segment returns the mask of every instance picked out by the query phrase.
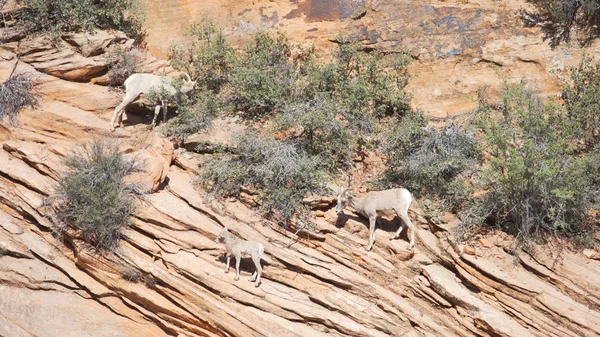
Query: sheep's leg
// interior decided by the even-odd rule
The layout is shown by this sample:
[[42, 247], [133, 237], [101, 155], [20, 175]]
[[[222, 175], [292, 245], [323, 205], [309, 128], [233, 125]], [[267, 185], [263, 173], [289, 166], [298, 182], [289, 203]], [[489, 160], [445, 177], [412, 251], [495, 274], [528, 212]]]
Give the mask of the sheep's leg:
[[236, 277], [233, 279], [236, 281], [240, 280], [239, 279], [240, 274], [239, 269], [240, 264], [241, 260], [241, 256], [236, 256]]
[[404, 228], [404, 222], [401, 217], [399, 212], [398, 209], [394, 209], [399, 219], [400, 225], [398, 229], [395, 234], [394, 238], [396, 239], [400, 237], [400, 235], [402, 232]]
[[403, 221], [408, 227], [408, 228], [411, 232], [410, 242], [409, 249], [414, 249], [416, 228], [408, 216], [408, 211], [404, 211], [399, 214], [399, 215]]
[[121, 103], [115, 109], [110, 124], [110, 130], [114, 132], [115, 126], [115, 121], [121, 127], [123, 126], [122, 121], [123, 114], [131, 103], [138, 99], [141, 94], [142, 93], [139, 93], [135, 95], [126, 95]]
[[230, 268], [230, 261], [231, 257], [232, 256], [228, 255], [226, 257], [226, 266], [225, 273], [228, 273]]
[[155, 108], [155, 110], [152, 122], [150, 128], [154, 128], [156, 125], [156, 121], [159, 114], [160, 113], [161, 105], [156, 105]]
[[110, 126], [110, 131], [114, 131], [115, 130], [115, 126], [114, 126], [117, 119], [119, 117], [120, 120], [121, 118], [120, 113], [123, 108], [123, 103], [120, 103], [115, 109], [113, 115], [111, 119]]
[[367, 249], [369, 251], [371, 250], [374, 243], [375, 236], [376, 216], [372, 216], [370, 217], [369, 218], [370, 225], [369, 229], [370, 233], [369, 234], [369, 243]]
[[163, 123], [164, 125], [167, 121], [167, 102], [163, 100], [161, 103], [162, 103], [163, 117]]
[[255, 256], [257, 257], [252, 257], [254, 263], [256, 268], [256, 270], [253, 275], [253, 276], [250, 280], [251, 282], [255, 282], [255, 287], [257, 287], [260, 285], [260, 281], [262, 272], [262, 268], [260, 264], [260, 256]]

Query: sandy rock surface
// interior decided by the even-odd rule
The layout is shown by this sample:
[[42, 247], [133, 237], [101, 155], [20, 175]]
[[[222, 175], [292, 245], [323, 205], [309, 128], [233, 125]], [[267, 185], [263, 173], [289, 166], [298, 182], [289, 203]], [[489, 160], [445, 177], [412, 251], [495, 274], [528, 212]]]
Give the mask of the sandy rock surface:
[[[106, 68], [99, 53], [111, 43], [122, 43], [122, 36], [103, 34], [95, 37], [71, 36], [65, 50], [54, 50], [42, 39], [31, 39], [16, 71], [32, 73], [43, 98], [40, 108], [22, 111], [20, 125], [0, 128], [0, 336], [392, 336], [415, 337], [450, 336], [600, 336], [600, 263], [595, 252], [512, 256], [507, 239], [497, 234], [458, 246], [446, 225], [430, 226], [411, 214], [419, 229], [416, 249], [409, 252], [405, 233], [400, 239], [392, 239], [396, 228], [377, 229], [374, 249], [367, 253], [368, 229], [365, 220], [356, 215], [340, 224], [328, 198], [306, 199], [321, 208], [314, 220], [319, 233], [298, 237], [265, 220], [240, 201], [217, 202], [193, 187], [198, 160], [195, 154], [178, 150], [160, 135], [160, 128], [148, 131], [149, 116], [133, 112], [126, 117], [125, 127], [110, 134], [108, 120], [123, 94], [92, 83]], [[175, 40], [187, 24], [203, 14], [210, 14], [227, 27], [231, 39], [241, 41], [257, 26], [281, 28], [300, 41], [314, 41], [319, 48], [328, 47], [340, 28], [359, 35], [365, 46], [390, 49], [400, 42], [414, 50], [413, 72], [420, 75], [411, 80], [415, 105], [437, 116], [468, 112], [477, 86], [485, 83], [497, 89], [503, 75], [514, 81], [526, 73], [540, 83], [540, 91], [551, 96], [558, 90], [558, 73], [576, 63], [583, 51], [577, 47], [551, 49], [541, 40], [539, 31], [518, 26], [514, 13], [527, 4], [507, 2], [315, 1], [168, 1], [147, 0], [149, 47], [157, 56], [164, 52], [167, 35]], [[144, 157], [148, 171], [138, 177], [153, 191], [139, 208], [116, 256], [106, 256], [93, 252], [73, 233], [62, 241], [52, 235], [43, 202], [64, 170], [60, 160], [80, 143], [107, 135], [118, 141], [126, 154]], [[213, 240], [224, 225], [243, 239], [261, 242], [265, 247], [263, 280], [259, 289], [247, 280], [253, 271], [252, 261], [243, 261], [240, 281], [224, 273], [223, 248]], [[16, 44], [0, 45], [0, 81], [4, 81], [14, 67]], [[149, 55], [144, 64], [149, 73], [171, 69], [167, 62]], [[124, 265], [142, 276], [136, 283], [122, 279]], [[213, 139], [199, 136], [188, 141], [190, 147], [209, 142]], [[228, 139], [215, 134], [214, 144], [227, 145]], [[592, 54], [598, 46], [595, 42], [587, 51]]]

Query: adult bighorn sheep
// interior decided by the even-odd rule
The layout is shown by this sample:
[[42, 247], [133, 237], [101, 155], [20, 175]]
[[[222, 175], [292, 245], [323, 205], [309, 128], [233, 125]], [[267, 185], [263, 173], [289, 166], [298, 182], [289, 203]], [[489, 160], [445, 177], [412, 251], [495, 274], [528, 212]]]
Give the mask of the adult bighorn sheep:
[[225, 243], [226, 252], [227, 253], [225, 274], [229, 272], [230, 260], [233, 255], [236, 259], [236, 275], [234, 279], [235, 281], [239, 280], [240, 272], [239, 273], [240, 262], [242, 257], [251, 257], [256, 269], [249, 281], [251, 282], [255, 282], [255, 287], [259, 287], [262, 272], [262, 268], [260, 262], [262, 256], [264, 252], [264, 247], [260, 242], [248, 241], [235, 237], [228, 231], [227, 227], [224, 227], [215, 240], [216, 243]]
[[[155, 106], [154, 116], [152, 122], [152, 127], [156, 126], [156, 121], [161, 108], [163, 108], [163, 122], [166, 122], [167, 106], [166, 106], [168, 98], [177, 95], [177, 90], [174, 85], [174, 78], [167, 77], [144, 73], [137, 73], [131, 75], [125, 80], [124, 84], [126, 91], [124, 99], [115, 109], [110, 124], [110, 130], [114, 131], [116, 121], [122, 128], [122, 116], [128, 106], [143, 95], [147, 95], [154, 90], [161, 90], [169, 97], [163, 97], [160, 103]], [[191, 91], [195, 88], [196, 82], [191, 80], [188, 74], [184, 73], [187, 79], [183, 84], [179, 90], [183, 93], [187, 93]]]
[[397, 239], [404, 228], [403, 222], [411, 231], [410, 244], [409, 248], [413, 249], [416, 229], [408, 216], [408, 210], [412, 200], [411, 192], [403, 188], [380, 191], [372, 191], [360, 197], [354, 197], [350, 188], [342, 188], [337, 198], [336, 213], [341, 214], [345, 206], [349, 205], [362, 215], [369, 219], [369, 225], [370, 235], [367, 250], [370, 251], [374, 243], [374, 238], [375, 226], [377, 221], [378, 211], [385, 211], [394, 210], [401, 220], [400, 226], [395, 235]]

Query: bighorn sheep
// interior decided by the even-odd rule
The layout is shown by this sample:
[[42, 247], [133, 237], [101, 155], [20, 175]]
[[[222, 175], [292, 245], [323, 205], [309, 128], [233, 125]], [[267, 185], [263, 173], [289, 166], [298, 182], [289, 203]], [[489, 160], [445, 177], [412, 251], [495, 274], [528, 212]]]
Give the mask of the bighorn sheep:
[[[136, 100], [142, 95], [147, 95], [154, 90], [164, 89], [168, 96], [172, 97], [178, 92], [173, 83], [174, 79], [172, 78], [143, 73], [138, 73], [130, 75], [125, 81], [124, 84], [126, 91], [125, 96], [121, 104], [116, 107], [110, 123], [110, 130], [114, 131], [116, 121], [122, 128], [122, 116], [128, 106]], [[153, 128], [156, 124], [156, 120], [162, 106], [163, 110], [163, 121], [166, 122], [166, 100], [164, 97], [161, 102], [155, 106], [155, 111], [152, 123]], [[191, 80], [188, 74], [184, 73], [187, 78], [179, 90], [183, 93], [187, 93], [194, 89], [196, 82]]]
[[404, 227], [403, 222], [411, 230], [410, 245], [411, 250], [414, 246], [416, 228], [408, 216], [408, 210], [412, 200], [411, 192], [403, 188], [369, 192], [365, 195], [360, 197], [354, 197], [350, 189], [342, 188], [337, 198], [336, 214], [341, 214], [344, 208], [347, 204], [369, 219], [369, 225], [370, 235], [367, 250], [370, 251], [374, 243], [374, 233], [377, 220], [377, 211], [387, 211], [393, 209], [401, 220], [401, 224], [394, 237], [398, 238]]
[[221, 232], [220, 232], [215, 241], [218, 243], [224, 243], [225, 245], [227, 257], [225, 273], [229, 272], [230, 261], [232, 254], [236, 259], [236, 272], [235, 281], [239, 280], [240, 273], [239, 271], [240, 261], [242, 257], [251, 257], [256, 269], [249, 281], [251, 282], [255, 282], [255, 287], [259, 287], [262, 272], [262, 268], [260, 264], [260, 261], [264, 252], [264, 247], [261, 243], [249, 241], [234, 237], [228, 230], [226, 226]]

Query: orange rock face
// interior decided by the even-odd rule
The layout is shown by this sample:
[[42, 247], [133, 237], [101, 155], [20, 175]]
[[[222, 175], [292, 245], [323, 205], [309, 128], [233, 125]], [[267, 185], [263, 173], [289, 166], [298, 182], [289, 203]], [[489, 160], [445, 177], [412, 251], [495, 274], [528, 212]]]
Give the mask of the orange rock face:
[[[30, 40], [29, 53], [16, 68], [17, 73], [30, 72], [44, 99], [40, 108], [22, 111], [19, 126], [0, 126], [0, 336], [303, 336], [450, 336], [600, 336], [600, 262], [595, 251], [576, 252], [539, 250], [540, 256], [510, 255], [510, 237], [498, 236], [494, 250], [457, 245], [450, 226], [431, 232], [421, 216], [410, 214], [417, 228], [417, 246], [409, 251], [406, 236], [396, 239], [397, 221], [383, 221], [377, 228], [374, 250], [365, 251], [369, 233], [367, 221], [358, 214], [337, 215], [331, 208], [334, 200], [325, 196], [305, 200], [310, 207], [323, 207], [313, 220], [311, 230], [286, 231], [240, 202], [220, 202], [194, 186], [202, 155], [187, 153], [176, 156], [172, 144], [160, 135], [160, 129], [147, 130], [147, 121], [135, 113], [127, 116], [125, 127], [109, 135], [107, 122], [123, 94], [89, 82], [102, 76], [93, 69], [99, 62], [96, 53], [118, 37], [107, 35], [97, 36], [89, 46], [76, 35], [64, 51], [55, 50], [42, 40]], [[563, 72], [579, 60], [583, 50], [577, 46], [549, 48], [536, 28], [523, 29], [516, 14], [526, 3], [513, 1], [430, 2], [329, 0], [323, 1], [236, 1], [146, 0], [149, 49], [157, 56], [162, 56], [171, 42], [181, 41], [185, 27], [205, 15], [212, 16], [234, 43], [242, 43], [256, 28], [279, 28], [299, 42], [314, 42], [318, 49], [328, 50], [340, 29], [362, 42], [365, 48], [395, 49], [398, 45], [408, 48], [415, 59], [411, 69], [415, 76], [409, 84], [414, 93], [413, 104], [438, 117], [470, 111], [477, 87], [487, 84], [495, 91], [504, 77], [512, 82], [528, 76], [546, 96], [557, 93]], [[147, 172], [139, 177], [152, 191], [135, 211], [131, 227], [123, 230], [120, 249], [113, 255], [96, 253], [71, 232], [61, 239], [51, 234], [52, 218], [44, 205], [63, 169], [61, 159], [80, 143], [108, 135], [115, 138], [125, 153], [147, 157]], [[244, 260], [241, 265], [243, 277], [237, 282], [224, 273], [223, 249], [213, 241], [224, 225], [241, 238], [261, 242], [265, 247], [262, 285], [257, 289], [248, 279], [254, 270], [251, 262]], [[13, 68], [17, 43], [0, 45], [0, 83], [5, 80]], [[147, 55], [142, 67], [148, 72], [174, 71], [167, 62]], [[207, 142], [229, 145], [219, 132], [187, 141], [192, 148]], [[215, 124], [229, 132], [234, 128], [226, 120]], [[586, 50], [590, 55], [599, 49], [596, 41]], [[479, 244], [491, 247], [484, 237]]]
[[[551, 96], [557, 96], [566, 71], [580, 60], [583, 50], [577, 42], [552, 49], [543, 38], [539, 28], [525, 28], [519, 14], [519, 10], [531, 8], [525, 1], [498, 2], [489, 0], [469, 1], [432, 1], [422, 2], [400, 1], [361, 1], [339, 0], [317, 1], [280, 1], [257, 0], [250, 2], [230, 1], [146, 0], [147, 8], [148, 47], [156, 56], [164, 56], [172, 43], [185, 40], [183, 34], [187, 26], [208, 17], [224, 28], [227, 38], [238, 46], [257, 29], [269, 28], [285, 32], [295, 41], [306, 44], [314, 44], [326, 57], [334, 46], [335, 36], [341, 32], [363, 44], [366, 49], [377, 48], [386, 51], [401, 49], [409, 51], [414, 59], [410, 69], [413, 76], [408, 87], [413, 95], [412, 105], [436, 117], [445, 117], [469, 112], [474, 108], [477, 89], [488, 85], [492, 94], [496, 94], [504, 79], [511, 83], [525, 79], [530, 81], [541, 94]], [[600, 51], [600, 43], [594, 42], [585, 48], [590, 55]]]

